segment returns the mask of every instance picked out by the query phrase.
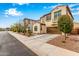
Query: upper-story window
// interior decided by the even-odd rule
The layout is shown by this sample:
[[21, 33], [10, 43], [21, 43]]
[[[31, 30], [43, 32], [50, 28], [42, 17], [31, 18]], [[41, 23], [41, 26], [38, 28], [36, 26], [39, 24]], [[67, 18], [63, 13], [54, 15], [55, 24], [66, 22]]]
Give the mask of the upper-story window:
[[46, 21], [50, 21], [51, 19], [51, 14], [48, 14], [46, 17]]
[[56, 12], [54, 12], [54, 20], [57, 20], [60, 15], [61, 17], [61, 10], [60, 10]]
[[37, 31], [38, 27], [36, 25], [34, 28], [34, 31]]

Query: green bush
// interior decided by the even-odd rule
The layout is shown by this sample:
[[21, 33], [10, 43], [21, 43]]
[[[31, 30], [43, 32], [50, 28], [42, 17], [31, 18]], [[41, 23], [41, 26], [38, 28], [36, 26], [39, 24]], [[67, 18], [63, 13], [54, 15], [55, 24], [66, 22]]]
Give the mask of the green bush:
[[28, 36], [31, 36], [32, 35], [32, 31], [30, 30], [26, 31], [28, 32]]

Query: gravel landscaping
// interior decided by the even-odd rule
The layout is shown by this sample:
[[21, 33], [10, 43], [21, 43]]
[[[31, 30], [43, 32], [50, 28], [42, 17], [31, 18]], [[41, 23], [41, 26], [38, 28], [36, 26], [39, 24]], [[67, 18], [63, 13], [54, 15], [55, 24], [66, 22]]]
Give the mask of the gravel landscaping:
[[[47, 42], [49, 44], [53, 45], [66, 49], [77, 52], [79, 52], [79, 36], [77, 35], [72, 35], [68, 36], [66, 40], [64, 38], [64, 36], [59, 36]], [[65, 41], [65, 42], [64, 44], [62, 41]]]

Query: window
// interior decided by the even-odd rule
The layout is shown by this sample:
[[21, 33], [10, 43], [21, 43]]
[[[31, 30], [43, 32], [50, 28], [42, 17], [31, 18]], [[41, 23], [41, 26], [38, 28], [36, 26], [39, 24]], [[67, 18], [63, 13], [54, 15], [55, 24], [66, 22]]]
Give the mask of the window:
[[61, 10], [60, 10], [54, 13], [54, 20], [57, 20], [60, 15], [61, 17]]
[[34, 29], [34, 31], [37, 31], [37, 26], [35, 26]]
[[50, 14], [46, 16], [46, 20], [48, 21], [51, 20], [51, 14]]

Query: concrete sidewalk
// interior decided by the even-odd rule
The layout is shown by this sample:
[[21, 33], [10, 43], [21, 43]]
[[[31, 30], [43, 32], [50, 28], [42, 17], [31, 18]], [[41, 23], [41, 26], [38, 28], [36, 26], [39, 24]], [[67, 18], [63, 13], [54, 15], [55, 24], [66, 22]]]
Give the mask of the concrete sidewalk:
[[[11, 32], [7, 32], [10, 34], [15, 37], [15, 38], [21, 42], [35, 53], [40, 56], [79, 56], [79, 53], [68, 50], [62, 48], [52, 45], [51, 45], [47, 43], [45, 42], [47, 41], [44, 41], [37, 38], [42, 36], [40, 35], [41, 36], [37, 36], [36, 35], [37, 39], [33, 39], [33, 37], [28, 37], [15, 33]], [[56, 36], [55, 35], [55, 37], [56, 37]], [[35, 38], [35, 37], [34, 36], [34, 38]], [[44, 40], [45, 40], [45, 39], [44, 38]]]

